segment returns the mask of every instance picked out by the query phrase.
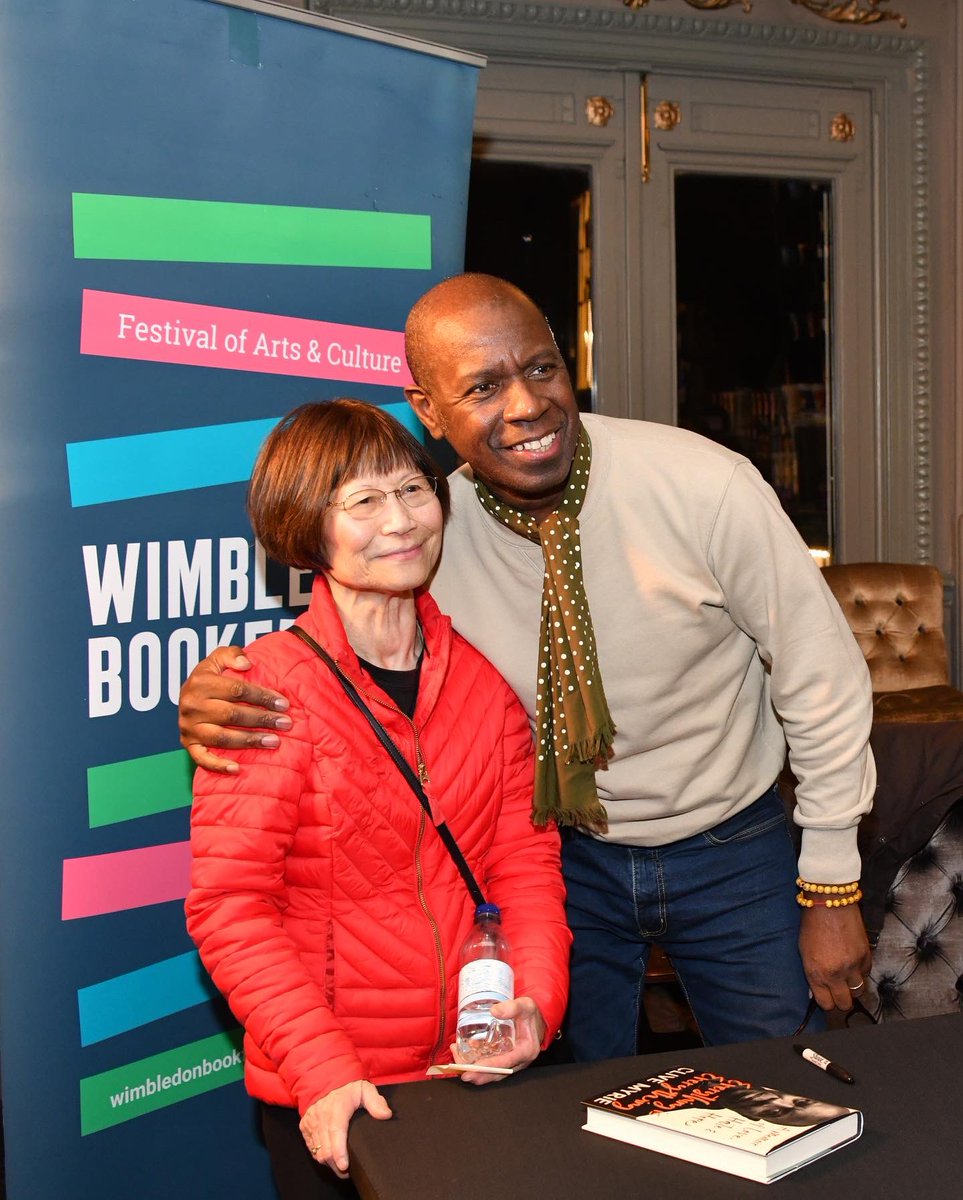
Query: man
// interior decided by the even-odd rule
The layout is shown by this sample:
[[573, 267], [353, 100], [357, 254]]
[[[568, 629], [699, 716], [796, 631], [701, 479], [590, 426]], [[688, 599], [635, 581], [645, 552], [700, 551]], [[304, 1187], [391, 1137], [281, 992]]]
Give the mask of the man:
[[[534, 722], [537, 760], [535, 819], [557, 818], [564, 831], [563, 862], [574, 941], [568, 1038], [578, 1058], [591, 1059], [633, 1054], [648, 946], [665, 945], [707, 1043], [792, 1033], [804, 1017], [810, 988], [821, 1009], [849, 1008], [871, 960], [858, 909], [856, 826], [871, 804], [876, 775], [868, 745], [872, 701], [865, 663], [831, 595], [771, 490], [744, 458], [684, 430], [579, 414], [566, 369], [544, 317], [522, 292], [494, 277], [466, 274], [437, 285], [414, 306], [405, 331], [413, 378], [406, 397], [429, 432], [446, 438], [468, 464], [451, 477], [453, 512], [433, 593], [459, 629], [491, 659], [515, 689]], [[182, 695], [182, 740], [200, 764], [224, 768], [202, 745], [276, 744], [277, 737], [222, 726], [285, 727], [278, 697], [218, 677], [237, 652], [224, 650], [199, 666]], [[798, 783], [795, 819], [802, 829], [798, 896], [794, 855], [775, 783], [787, 744]]]

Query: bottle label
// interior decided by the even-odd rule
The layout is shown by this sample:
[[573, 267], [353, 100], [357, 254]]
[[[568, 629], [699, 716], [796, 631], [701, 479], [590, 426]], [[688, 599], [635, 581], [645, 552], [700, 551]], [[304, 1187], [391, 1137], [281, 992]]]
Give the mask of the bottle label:
[[477, 959], [463, 966], [459, 974], [459, 994], [458, 1005], [460, 1011], [467, 1005], [480, 1002], [494, 1003], [514, 998], [514, 973], [510, 965], [498, 959]]

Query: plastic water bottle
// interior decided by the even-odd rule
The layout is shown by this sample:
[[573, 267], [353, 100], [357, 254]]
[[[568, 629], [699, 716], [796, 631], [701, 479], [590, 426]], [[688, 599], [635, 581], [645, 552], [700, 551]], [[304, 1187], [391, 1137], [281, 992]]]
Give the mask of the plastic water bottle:
[[501, 930], [500, 910], [496, 904], [477, 905], [474, 926], [461, 948], [457, 1029], [457, 1047], [460, 1057], [468, 1063], [510, 1051], [514, 1046], [515, 1033], [513, 1021], [491, 1017], [491, 1005], [514, 998], [514, 973], [510, 963], [510, 947]]

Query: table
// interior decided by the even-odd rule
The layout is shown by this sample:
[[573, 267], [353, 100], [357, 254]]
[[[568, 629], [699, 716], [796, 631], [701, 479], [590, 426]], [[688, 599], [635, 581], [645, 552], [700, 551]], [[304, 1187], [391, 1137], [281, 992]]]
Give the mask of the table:
[[828, 1196], [883, 1199], [959, 1195], [963, 1170], [960, 1114], [963, 1109], [963, 1013], [805, 1036], [806, 1043], [850, 1069], [857, 1082], [848, 1087], [805, 1062], [792, 1051], [792, 1038], [640, 1056], [601, 1063], [534, 1068], [480, 1089], [453, 1079], [387, 1086], [382, 1089], [395, 1114], [390, 1122], [377, 1122], [363, 1114], [352, 1122], [349, 1142], [352, 1176], [364, 1200], [597, 1200], [602, 1199], [741, 1200], [759, 1193], [761, 1185], [582, 1131], [582, 1099], [677, 1065], [691, 1065], [862, 1109], [865, 1121], [862, 1138], [774, 1184], [779, 1200]]

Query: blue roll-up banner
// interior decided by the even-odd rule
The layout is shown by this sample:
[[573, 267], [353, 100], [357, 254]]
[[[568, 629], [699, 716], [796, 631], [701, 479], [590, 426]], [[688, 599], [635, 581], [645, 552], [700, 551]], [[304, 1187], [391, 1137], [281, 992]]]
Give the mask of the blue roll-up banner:
[[429, 285], [461, 268], [478, 58], [257, 0], [4, 0], [0, 6], [0, 364], [4, 425], [1, 446], [4, 786], [0, 817], [0, 1058], [8, 1200], [258, 1200], [275, 1194], [251, 1104], [243, 1089], [239, 1030], [200, 965], [184, 929], [183, 901], [188, 885], [189, 765], [177, 742], [175, 704], [180, 683], [197, 660], [218, 644], [244, 643], [283, 624], [306, 602], [311, 579], [265, 562], [244, 514], [244, 485], [260, 441], [277, 418], [306, 399], [352, 394], [407, 417], [401, 332], [408, 307]]

